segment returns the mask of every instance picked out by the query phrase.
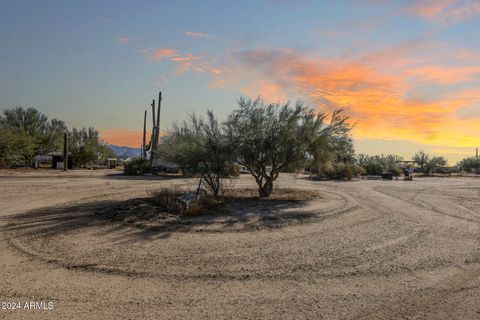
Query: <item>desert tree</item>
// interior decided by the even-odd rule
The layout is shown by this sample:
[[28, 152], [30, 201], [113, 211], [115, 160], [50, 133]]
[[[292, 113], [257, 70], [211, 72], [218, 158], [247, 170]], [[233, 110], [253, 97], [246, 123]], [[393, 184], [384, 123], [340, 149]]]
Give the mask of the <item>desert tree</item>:
[[401, 174], [402, 170], [398, 163], [404, 159], [401, 156], [393, 154], [384, 154], [371, 156], [361, 155], [363, 154], [357, 156], [357, 160], [360, 165], [364, 167], [367, 174], [372, 175], [379, 175], [384, 172], [391, 172], [394, 176], [398, 176]]
[[67, 129], [64, 122], [56, 119], [48, 120], [47, 116], [33, 108], [29, 108], [25, 109], [21, 107], [15, 107], [17, 108], [4, 110], [3, 115], [0, 119], [0, 123], [10, 131], [14, 135], [15, 151], [23, 156], [27, 167], [31, 164], [33, 158], [37, 155], [55, 151], [61, 149], [62, 138]]
[[431, 173], [431, 172], [440, 167], [443, 167], [447, 165], [447, 160], [442, 156], [433, 156], [433, 157], [429, 159], [429, 160], [424, 166], [424, 172], [427, 174]]
[[220, 196], [222, 189], [222, 178], [228, 177], [234, 174], [234, 154], [232, 149], [228, 142], [223, 125], [219, 123], [212, 111], [208, 111], [205, 118], [191, 114], [187, 120], [180, 124], [174, 123], [164, 138], [159, 150], [162, 158], [175, 163], [180, 166], [184, 173], [192, 175], [200, 174], [203, 179], [215, 197]]
[[442, 156], [435, 156], [431, 157], [426, 153], [423, 151], [418, 151], [412, 158], [412, 160], [416, 162], [424, 173], [427, 174], [431, 173], [435, 168], [445, 166], [447, 165], [447, 160]]
[[476, 173], [479, 171], [480, 167], [480, 162], [478, 158], [474, 156], [473, 157], [469, 157], [465, 158], [458, 162], [457, 166], [463, 171], [468, 172], [472, 172]]
[[368, 163], [370, 160], [370, 156], [366, 154], [361, 153], [357, 155], [356, 156], [356, 161], [360, 166], [365, 167]]
[[105, 142], [101, 140], [99, 132], [93, 127], [79, 129], [73, 128], [69, 136], [69, 148], [75, 161], [75, 168], [79, 166], [85, 166], [89, 163], [93, 163], [99, 161], [103, 162], [109, 157], [114, 157], [113, 151], [109, 148]]
[[15, 145], [16, 143], [15, 139], [16, 137], [12, 134], [11, 130], [4, 125], [0, 123], [0, 167], [6, 167], [10, 166], [13, 161], [15, 157]]
[[430, 159], [429, 155], [422, 150], [421, 150], [414, 154], [414, 155], [412, 158], [412, 160], [416, 162], [420, 167], [423, 172], [424, 172], [425, 168], [425, 166], [430, 160]]
[[288, 102], [283, 104], [277, 103], [267, 103], [260, 97], [254, 100], [246, 98], [239, 98], [239, 108], [233, 111], [226, 122], [230, 144], [237, 154], [237, 162], [245, 166], [254, 178], [257, 184], [260, 197], [269, 197], [273, 190], [274, 182], [284, 168], [303, 167], [309, 157], [315, 159], [321, 154], [330, 139], [344, 135], [351, 129], [347, 121], [349, 119], [339, 111], [334, 112], [329, 123], [327, 114], [315, 111], [305, 106], [302, 102], [298, 102], [293, 106]]

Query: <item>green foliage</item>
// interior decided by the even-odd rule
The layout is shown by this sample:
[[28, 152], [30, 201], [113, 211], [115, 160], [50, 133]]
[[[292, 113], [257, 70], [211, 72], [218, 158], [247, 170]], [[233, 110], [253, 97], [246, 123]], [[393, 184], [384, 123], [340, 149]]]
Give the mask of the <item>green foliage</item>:
[[419, 151], [412, 157], [412, 160], [416, 162], [420, 167], [422, 170], [423, 172], [425, 168], [425, 166], [430, 160], [429, 155], [422, 151], [423, 150]]
[[437, 168], [443, 167], [447, 165], [447, 161], [444, 157], [440, 156], [433, 156], [424, 166], [424, 172], [427, 174], [434, 172], [439, 169]]
[[139, 157], [135, 157], [137, 158], [134, 158], [124, 166], [124, 174], [129, 175], [141, 175], [146, 173], [150, 173], [152, 172], [152, 168], [149, 160]]
[[326, 158], [330, 150], [343, 143], [348, 143], [346, 137], [351, 127], [347, 123], [348, 117], [342, 115], [340, 111], [333, 112], [330, 123], [326, 122], [327, 114], [319, 113], [298, 102], [293, 107], [288, 103], [283, 104], [275, 103], [266, 103], [261, 97], [255, 100], [240, 98], [239, 103], [239, 108], [233, 111], [226, 122], [230, 143], [238, 155], [238, 162], [246, 167], [252, 173], [259, 187], [259, 193], [261, 197], [268, 197], [273, 189], [273, 182], [277, 179], [280, 172], [286, 168], [302, 168], [309, 162], [313, 165], [327, 162]]
[[15, 137], [8, 127], [0, 123], [0, 167], [9, 167], [12, 163], [15, 157], [14, 158], [15, 152], [14, 154], [15, 148], [15, 140], [14, 142]]
[[318, 178], [339, 179], [345, 179], [349, 180], [356, 176], [364, 173], [365, 169], [359, 165], [354, 163], [348, 162], [347, 163], [343, 162], [335, 162], [332, 166], [321, 171], [319, 173], [317, 176]]
[[89, 129], [84, 128], [80, 129], [73, 128], [71, 133], [69, 136], [69, 150], [75, 160], [75, 167], [84, 167], [90, 163], [101, 163], [105, 162], [107, 158], [114, 157], [114, 153], [100, 138], [99, 132], [92, 127], [87, 128]]
[[393, 154], [369, 156], [364, 154], [359, 154], [357, 157], [357, 163], [365, 169], [366, 174], [371, 175], [380, 175], [384, 172], [391, 172], [395, 176], [399, 176], [402, 172], [402, 168], [397, 163], [402, 160], [402, 157]]
[[447, 161], [444, 157], [440, 156], [435, 156], [430, 158], [428, 154], [423, 151], [418, 151], [412, 158], [420, 167], [422, 171], [426, 174], [428, 174], [432, 172], [437, 168], [442, 167], [447, 165]]
[[369, 175], [380, 175], [383, 171], [384, 173], [384, 168], [382, 164], [377, 158], [373, 158], [367, 162], [365, 166], [366, 174]]
[[[32, 159], [37, 155], [45, 155], [52, 152], [63, 152], [64, 133], [69, 131], [64, 122], [54, 118], [49, 121], [48, 117], [35, 109], [31, 108], [25, 109], [21, 107], [3, 111], [3, 116], [0, 116], [0, 166], [10, 166], [13, 160], [17, 158], [16, 156], [21, 156], [27, 166], [31, 165]], [[104, 162], [107, 157], [115, 157], [113, 153], [104, 142], [101, 141], [98, 131], [93, 128], [83, 129], [79, 130], [73, 129], [69, 136], [69, 149], [76, 161], [74, 167], [84, 166], [88, 163], [93, 162]]]
[[56, 119], [49, 121], [47, 116], [32, 108], [24, 109], [21, 107], [17, 107], [9, 110], [4, 110], [3, 117], [0, 117], [0, 124], [9, 131], [12, 139], [12, 144], [11, 153], [23, 156], [26, 166], [30, 165], [34, 156], [38, 154], [44, 154], [61, 149], [63, 133], [67, 131], [64, 122]]
[[480, 161], [475, 157], [469, 157], [461, 160], [458, 164], [459, 167], [462, 171], [475, 173], [480, 172]]
[[366, 154], [361, 153], [357, 155], [355, 159], [359, 166], [365, 167], [368, 163], [370, 160], [370, 156], [369, 156]]
[[220, 125], [211, 111], [208, 110], [206, 120], [201, 117], [191, 115], [189, 119], [181, 124], [174, 124], [172, 129], [164, 139], [162, 145], [160, 146], [159, 153], [164, 159], [175, 163], [179, 165], [184, 173], [189, 174], [201, 174], [205, 182], [213, 193], [215, 197], [219, 196], [222, 188], [222, 183], [221, 178], [232, 176], [236, 174], [235, 166], [233, 164], [235, 157], [232, 147], [227, 141], [224, 127]]

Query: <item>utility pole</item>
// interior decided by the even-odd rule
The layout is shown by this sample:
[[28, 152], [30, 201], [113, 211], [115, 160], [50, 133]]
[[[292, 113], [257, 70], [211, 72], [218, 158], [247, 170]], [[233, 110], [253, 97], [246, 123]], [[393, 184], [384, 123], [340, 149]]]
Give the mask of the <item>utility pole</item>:
[[143, 132], [143, 137], [142, 152], [142, 156], [145, 160], [146, 156], [146, 126], [147, 110], [145, 110], [144, 115]]
[[476, 175], [478, 175], [479, 169], [479, 161], [478, 146], [476, 149], [476, 158], [475, 171]]
[[64, 134], [64, 151], [63, 149], [64, 157], [64, 171], [67, 171], [68, 169], [68, 135], [66, 131]]

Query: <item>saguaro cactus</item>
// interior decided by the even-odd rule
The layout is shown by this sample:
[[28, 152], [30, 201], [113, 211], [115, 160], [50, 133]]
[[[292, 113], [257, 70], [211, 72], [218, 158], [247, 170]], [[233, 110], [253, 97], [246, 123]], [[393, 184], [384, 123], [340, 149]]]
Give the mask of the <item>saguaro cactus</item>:
[[159, 97], [157, 106], [158, 110], [155, 110], [155, 100], [152, 100], [151, 106], [152, 110], [152, 129], [150, 138], [150, 142], [146, 145], [146, 122], [147, 112], [145, 109], [144, 118], [143, 142], [142, 147], [142, 156], [147, 159], [147, 152], [150, 152], [150, 162], [153, 163], [155, 156], [155, 152], [159, 142], [160, 130], [160, 118], [161, 104], [162, 96], [160, 91], [159, 93]]

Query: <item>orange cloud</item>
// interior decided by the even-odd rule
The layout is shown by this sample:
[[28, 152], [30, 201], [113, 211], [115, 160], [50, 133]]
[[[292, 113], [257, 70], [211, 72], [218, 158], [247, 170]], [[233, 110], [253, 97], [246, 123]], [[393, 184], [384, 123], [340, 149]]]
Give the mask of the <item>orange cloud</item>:
[[480, 14], [480, 3], [476, 0], [417, 0], [413, 5], [409, 7], [409, 11], [425, 19], [433, 22], [448, 23], [453, 23], [463, 21], [471, 18], [479, 14]]
[[156, 60], [171, 59], [179, 56], [180, 55], [176, 50], [169, 48], [162, 48], [158, 49], [154, 49], [152, 53], [151, 51], [150, 57], [152, 60]]
[[176, 64], [175, 73], [180, 74], [190, 71], [193, 71], [201, 73], [206, 73], [217, 76], [224, 72], [224, 68], [215, 65], [216, 60], [208, 54], [201, 54], [197, 55], [189, 53], [183, 53], [171, 48], [163, 48], [154, 50], [142, 49], [140, 52], [148, 55], [150, 60], [153, 61], [166, 60]]
[[[284, 100], [286, 96], [302, 96], [327, 111], [339, 108], [345, 109], [358, 123], [353, 132], [357, 138], [396, 140], [408, 140], [427, 144], [447, 146], [474, 146], [480, 144], [480, 130], [476, 124], [480, 121], [479, 117], [465, 117], [460, 114], [474, 103], [480, 103], [478, 89], [461, 92], [442, 92], [428, 99], [410, 93], [425, 81], [429, 85], [446, 85], [470, 80], [480, 72], [480, 67], [427, 66], [417, 67], [414, 59], [400, 55], [396, 58], [392, 52], [388, 51], [376, 55], [379, 59], [368, 60], [363, 57], [353, 60], [338, 60], [319, 57], [310, 57], [291, 49], [281, 50], [253, 50], [241, 52], [237, 55], [242, 67], [258, 74], [256, 79], [242, 89], [243, 93], [256, 95], [261, 93], [271, 100]], [[392, 61], [396, 60], [402, 62], [398, 64]], [[410, 51], [405, 49], [402, 53]]]
[[281, 86], [275, 82], [271, 82], [265, 79], [260, 79], [253, 82], [244, 87], [240, 88], [240, 92], [245, 95], [252, 97], [255, 97], [260, 95], [267, 100], [272, 102], [276, 102], [288, 100], [288, 96], [283, 92]]
[[453, 67], [449, 66], [440, 66], [430, 66], [418, 67], [414, 69], [407, 70], [405, 73], [406, 75], [414, 77], [422, 81], [435, 82], [441, 84], [451, 84], [465, 82], [470, 80], [476, 76], [480, 74], [480, 66]]
[[409, 8], [414, 13], [424, 18], [429, 20], [433, 20], [437, 18], [444, 10], [455, 2], [455, 0], [416, 0], [414, 5]]

